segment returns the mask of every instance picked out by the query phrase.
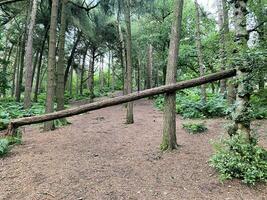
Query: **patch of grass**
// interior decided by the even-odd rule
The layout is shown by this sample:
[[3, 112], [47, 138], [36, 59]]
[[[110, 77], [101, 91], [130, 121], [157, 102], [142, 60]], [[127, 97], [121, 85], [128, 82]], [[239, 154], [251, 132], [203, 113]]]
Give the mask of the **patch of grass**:
[[249, 143], [242, 134], [238, 134], [214, 144], [215, 154], [211, 157], [210, 162], [211, 166], [215, 168], [219, 172], [220, 176], [220, 180], [224, 181], [225, 180], [235, 178], [241, 179], [244, 183], [253, 185], [257, 182], [267, 182], [267, 151], [263, 148], [257, 145], [257, 140], [254, 136]]
[[193, 134], [203, 133], [203, 132], [207, 131], [207, 128], [204, 123], [184, 123], [183, 125], [183, 129], [185, 129], [188, 133]]

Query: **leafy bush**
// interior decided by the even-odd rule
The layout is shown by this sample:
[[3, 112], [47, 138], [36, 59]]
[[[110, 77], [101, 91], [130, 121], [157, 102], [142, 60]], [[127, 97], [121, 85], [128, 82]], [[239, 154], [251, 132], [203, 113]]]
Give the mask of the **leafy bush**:
[[9, 143], [7, 139], [0, 139], [0, 157], [5, 155], [5, 153], [6, 155], [9, 149], [8, 144], [9, 146]]
[[206, 131], [207, 129], [207, 128], [204, 123], [185, 123], [187, 124], [183, 124], [183, 127], [188, 133], [193, 134], [202, 133]]
[[221, 181], [229, 179], [236, 178], [241, 179], [245, 183], [250, 184], [254, 184], [258, 181], [267, 182], [267, 151], [261, 147], [257, 145], [257, 139], [252, 137], [251, 142], [247, 142], [246, 138], [241, 134], [232, 136], [232, 137], [214, 145], [216, 152], [210, 160], [211, 166], [218, 170], [220, 177]]
[[267, 119], [267, 89], [264, 90], [259, 92], [252, 95], [250, 101], [252, 110], [252, 114], [254, 119]]
[[[176, 98], [176, 112], [181, 115], [182, 115], [183, 118], [200, 118], [217, 117], [221, 117], [227, 115], [228, 113], [227, 103], [225, 99], [219, 94], [208, 94], [207, 99], [207, 101], [204, 105], [201, 101], [201, 98], [199, 94], [196, 90], [184, 90], [184, 92], [182, 93], [177, 93]], [[156, 99], [155, 104], [156, 107], [162, 110], [164, 107], [164, 96], [161, 95]]]

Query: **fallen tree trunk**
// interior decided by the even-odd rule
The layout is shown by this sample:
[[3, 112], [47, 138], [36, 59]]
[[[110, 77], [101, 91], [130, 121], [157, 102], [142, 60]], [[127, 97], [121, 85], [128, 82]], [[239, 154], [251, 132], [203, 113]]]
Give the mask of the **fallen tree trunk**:
[[221, 72], [215, 73], [190, 80], [179, 82], [175, 84], [167, 85], [146, 90], [139, 92], [137, 92], [126, 95], [105, 100], [98, 102], [88, 104], [77, 107], [38, 116], [29, 117], [12, 120], [10, 123], [6, 134], [14, 134], [16, 129], [21, 126], [26, 125], [34, 124], [48, 121], [58, 119], [72, 116], [103, 108], [120, 104], [152, 96], [167, 93], [165, 92], [170, 92], [193, 87], [201, 85], [207, 83], [215, 81], [232, 77], [236, 75], [236, 69], [228, 70]]

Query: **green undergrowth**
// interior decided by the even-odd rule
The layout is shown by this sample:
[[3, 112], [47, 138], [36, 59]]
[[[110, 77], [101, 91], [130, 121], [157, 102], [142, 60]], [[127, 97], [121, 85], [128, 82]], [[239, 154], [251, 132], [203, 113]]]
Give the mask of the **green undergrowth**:
[[252, 115], [254, 119], [267, 119], [267, 89], [266, 89], [264, 90], [263, 90], [253, 94], [250, 99], [252, 110]]
[[204, 123], [184, 123], [183, 125], [183, 129], [184, 129], [190, 134], [197, 134], [202, 133], [208, 130]]
[[214, 144], [215, 154], [211, 157], [210, 161], [210, 165], [216, 169], [219, 173], [220, 179], [222, 181], [235, 178], [241, 179], [244, 183], [252, 185], [256, 184], [256, 182], [267, 182], [267, 152], [264, 148], [259, 146], [255, 137], [251, 138], [251, 142], [247, 142], [246, 138], [242, 134], [238, 134], [226, 139], [221, 140], [221, 141]]
[[8, 136], [1, 138], [0, 139], [0, 157], [2, 157], [6, 155], [12, 147], [13, 146], [19, 144], [21, 144], [22, 140], [22, 135], [20, 131], [16, 131], [18, 132], [13, 136]]
[[[202, 103], [200, 94], [198, 89], [187, 89], [176, 93], [176, 113], [179, 114], [184, 118], [193, 119], [201, 118], [205, 118], [224, 117], [229, 115], [233, 111], [233, 107], [229, 107], [226, 99], [224, 99], [222, 94], [215, 93], [215, 94], [207, 92], [207, 99], [206, 103]], [[253, 119], [267, 119], [267, 89], [263, 90], [265, 91], [260, 91], [252, 95], [250, 102], [251, 102], [252, 116]], [[164, 108], [164, 95], [159, 95], [156, 99], [154, 104], [158, 109], [163, 110]]]
[[[205, 104], [201, 102], [201, 98], [197, 90], [185, 90], [182, 92], [178, 92], [176, 96], [176, 110], [177, 114], [179, 114], [184, 118], [204, 118], [219, 117], [226, 116], [228, 113], [228, 109], [226, 100], [224, 99], [223, 98], [221, 94], [214, 94], [208, 93], [207, 97], [207, 101]], [[165, 96], [161, 95], [155, 100], [155, 105], [158, 109], [163, 110], [164, 106], [164, 97]]]

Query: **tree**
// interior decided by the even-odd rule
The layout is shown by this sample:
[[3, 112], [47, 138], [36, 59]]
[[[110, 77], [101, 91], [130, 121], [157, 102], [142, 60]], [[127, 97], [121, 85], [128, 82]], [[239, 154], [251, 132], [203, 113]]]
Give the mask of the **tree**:
[[[196, 40], [196, 46], [197, 50], [198, 62], [200, 74], [200, 76], [203, 76], [205, 73], [205, 67], [203, 59], [203, 54], [202, 49], [201, 38], [200, 21], [200, 8], [198, 3], [197, 0], [195, 0], [195, 6], [196, 24], [196, 30], [195, 34]], [[203, 85], [201, 87], [201, 101], [204, 103], [206, 103], [206, 87], [207, 86]]]
[[[57, 25], [58, 7], [58, 0], [52, 0], [51, 15], [50, 27], [49, 40], [49, 52], [47, 76], [47, 82], [46, 103], [45, 113], [50, 113], [54, 111], [54, 105], [55, 85], [55, 79], [56, 59], [56, 29]], [[47, 131], [54, 129], [54, 123], [53, 121], [49, 121], [44, 124], [44, 130]]]
[[[228, 20], [228, 12], [226, 11], [224, 11], [226, 6], [226, 0], [217, 0], [218, 19], [219, 30], [220, 38], [220, 68], [222, 71], [225, 70], [226, 64], [226, 60], [227, 60], [226, 56], [227, 56], [225, 51], [226, 51], [226, 35], [229, 31], [228, 25], [229, 27]], [[225, 97], [226, 93], [226, 80], [221, 80], [220, 83], [220, 91]]]
[[[131, 15], [130, 4], [130, 0], [126, 0], [124, 3], [124, 14], [126, 26], [126, 45], [127, 63], [127, 94], [130, 94], [132, 91], [132, 49], [131, 30]], [[133, 102], [129, 102], [128, 104], [127, 102], [127, 109], [126, 122], [127, 124], [131, 124], [134, 123], [133, 110]]]
[[232, 116], [234, 122], [234, 126], [229, 129], [229, 134], [232, 135], [237, 133], [242, 134], [249, 140], [250, 138], [250, 124], [251, 120], [250, 116], [250, 96], [253, 90], [253, 88], [250, 82], [251, 76], [250, 77], [251, 71], [251, 66], [249, 66], [245, 58], [248, 47], [247, 43], [249, 36], [249, 34], [246, 28], [246, 24], [247, 20], [246, 21], [247, 9], [247, 0], [232, 0], [231, 4], [233, 8], [234, 17], [235, 33], [235, 39], [236, 47], [234, 51], [235, 53], [237, 69], [237, 73], [238, 85], [236, 99], [236, 107], [235, 111]]
[[[179, 50], [180, 37], [182, 28], [182, 18], [183, 6], [184, 0], [174, 0], [174, 12], [172, 28], [170, 38], [170, 44], [169, 49], [167, 69], [166, 80], [166, 84], [172, 84], [176, 82], [177, 70], [177, 62], [178, 58]], [[163, 138], [161, 146], [161, 150], [170, 150], [177, 149], [176, 132], [176, 92], [172, 92], [170, 93], [166, 93], [165, 98], [164, 118], [163, 123]]]
[[59, 37], [59, 50], [58, 57], [59, 55], [58, 64], [56, 69], [57, 75], [56, 94], [57, 110], [63, 110], [64, 108], [64, 89], [65, 91], [64, 84], [64, 77], [65, 53], [65, 34], [67, 26], [66, 17], [66, 6], [67, 0], [63, 0], [61, 3], [61, 23]]
[[152, 86], [152, 76], [153, 60], [153, 47], [150, 43], [148, 47], [147, 60], [147, 79], [146, 83], [147, 81], [147, 87], [145, 88], [150, 89]]
[[33, 35], [36, 18], [37, 8], [37, 0], [33, 0], [32, 4], [32, 8], [30, 16], [30, 22], [28, 26], [27, 41], [26, 45], [25, 54], [24, 64], [26, 68], [25, 73], [25, 84], [24, 103], [24, 108], [26, 109], [30, 107], [31, 105], [31, 97], [32, 87], [33, 69], [33, 65], [32, 61], [33, 57], [33, 46], [32, 48], [33, 42]]

